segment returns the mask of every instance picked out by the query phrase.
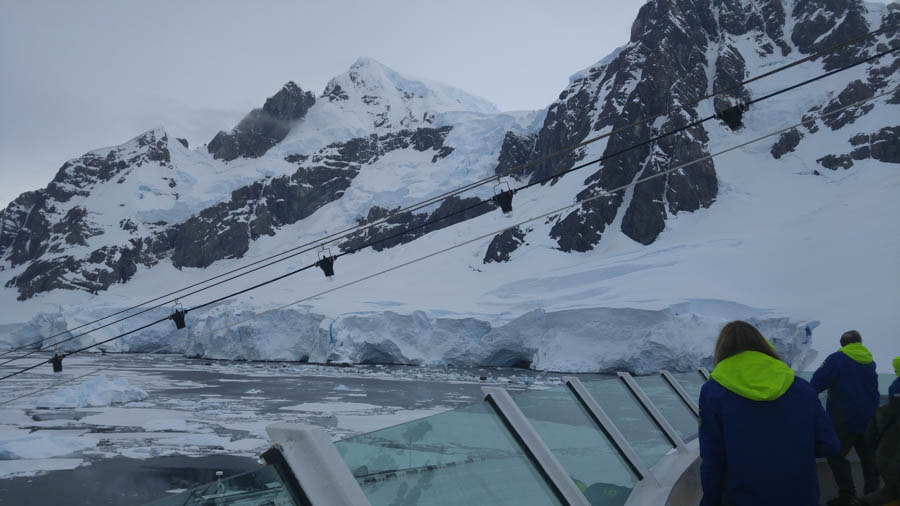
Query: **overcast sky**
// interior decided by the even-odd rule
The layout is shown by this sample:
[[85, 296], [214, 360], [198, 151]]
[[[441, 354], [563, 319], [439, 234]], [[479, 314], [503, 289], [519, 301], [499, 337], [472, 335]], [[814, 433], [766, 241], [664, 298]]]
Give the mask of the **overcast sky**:
[[160, 124], [173, 136], [187, 137], [192, 147], [206, 142], [220, 129], [228, 130], [249, 110], [260, 105], [290, 79], [319, 96], [330, 78], [345, 71], [360, 56], [369, 56], [400, 72], [449, 83], [492, 101], [505, 111], [546, 107], [566, 85], [568, 76], [595, 62], [629, 40], [630, 26], [643, 0], [580, 0], [561, 3], [543, 0], [437, 1], [332, 0], [317, 2], [259, 1], [41, 1], [0, 0], [0, 209], [22, 192], [46, 186], [63, 162], [92, 149], [118, 144]]

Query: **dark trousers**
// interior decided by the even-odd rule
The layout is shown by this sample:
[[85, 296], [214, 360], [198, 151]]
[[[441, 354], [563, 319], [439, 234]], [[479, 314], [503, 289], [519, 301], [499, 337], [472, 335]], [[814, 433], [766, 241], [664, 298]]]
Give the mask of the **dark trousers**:
[[849, 497], [854, 496], [856, 491], [851, 472], [851, 466], [846, 457], [851, 449], [855, 449], [859, 457], [864, 478], [864, 493], [868, 494], [879, 488], [880, 480], [875, 465], [874, 451], [866, 445], [862, 434], [854, 434], [842, 432], [838, 434], [840, 442], [840, 452], [836, 455], [826, 459], [832, 471], [835, 482], [839, 490], [839, 496]]
[[874, 492], [865, 495], [864, 499], [867, 505], [874, 506], [882, 506], [896, 500], [900, 500], [900, 482], [893, 478], [885, 477], [885, 486]]

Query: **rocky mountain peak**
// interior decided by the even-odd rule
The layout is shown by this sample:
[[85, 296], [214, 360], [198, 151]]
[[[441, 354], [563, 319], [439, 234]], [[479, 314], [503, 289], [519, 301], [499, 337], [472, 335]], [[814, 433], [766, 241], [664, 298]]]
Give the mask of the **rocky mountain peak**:
[[291, 80], [275, 94], [267, 99], [263, 107], [252, 111], [242, 119], [240, 123], [229, 132], [220, 131], [207, 145], [207, 150], [214, 158], [229, 161], [240, 157], [257, 158], [265, 154], [268, 150], [286, 137], [293, 123], [303, 118], [315, 102], [315, 96], [309, 92], [305, 92]]
[[171, 158], [168, 135], [161, 126], [147, 131], [118, 146], [93, 150], [78, 158], [70, 160], [63, 164], [46, 190], [47, 194], [59, 202], [66, 202], [76, 195], [88, 196], [90, 187], [96, 184], [126, 177], [128, 173], [146, 163], [170, 164]]
[[303, 91], [299, 86], [292, 81], [288, 81], [275, 95], [267, 99], [262, 109], [265, 114], [272, 118], [287, 122], [294, 121], [301, 119], [315, 102], [315, 98], [312, 93]]
[[412, 127], [418, 124], [427, 126], [433, 122], [437, 114], [458, 111], [466, 111], [482, 113], [494, 113], [498, 111], [495, 105], [481, 98], [459, 89], [445, 84], [402, 74], [371, 58], [361, 57], [344, 73], [330, 80], [321, 97], [341, 109], [370, 117], [372, 126], [378, 130], [393, 130]]

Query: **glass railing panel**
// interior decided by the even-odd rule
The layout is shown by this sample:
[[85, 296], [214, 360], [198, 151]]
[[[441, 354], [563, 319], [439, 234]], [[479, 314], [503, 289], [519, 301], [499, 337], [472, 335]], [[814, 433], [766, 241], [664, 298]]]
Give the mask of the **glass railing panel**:
[[582, 491], [592, 505], [623, 504], [637, 481], [628, 464], [615, 449], [586, 409], [565, 386], [550, 390], [526, 392], [514, 396], [515, 402], [538, 434]]
[[701, 389], [706, 380], [697, 372], [688, 372], [684, 373], [673, 373], [672, 375], [685, 390], [693, 401], [699, 405], [699, 398]]
[[684, 441], [692, 440], [697, 435], [699, 426], [697, 418], [669, 385], [667, 385], [662, 377], [658, 375], [634, 377], [635, 381]]
[[664, 455], [674, 448], [662, 432], [652, 421], [648, 415], [640, 406], [635, 398], [626, 388], [619, 378], [614, 379], [584, 382], [585, 387], [598, 404], [610, 418], [646, 466], [652, 466]]
[[507, 428], [492, 406], [485, 401], [473, 405], [337, 442], [336, 447], [372, 505], [466, 505], [483, 504], [536, 505], [559, 504], [559, 500], [533, 462]]
[[237, 475], [204, 485], [191, 490], [170, 496], [151, 503], [152, 506], [220, 506], [229, 505], [252, 506], [291, 506], [295, 504], [281, 482], [276, 471], [272, 468], [267, 466], [253, 471]]

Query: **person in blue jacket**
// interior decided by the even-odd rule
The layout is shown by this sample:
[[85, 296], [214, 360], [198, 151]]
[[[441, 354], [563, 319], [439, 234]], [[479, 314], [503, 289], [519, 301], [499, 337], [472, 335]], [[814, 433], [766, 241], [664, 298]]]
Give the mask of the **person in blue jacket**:
[[880, 487], [873, 451], [865, 444], [864, 434], [880, 402], [876, 366], [871, 354], [863, 345], [859, 332], [852, 330], [844, 333], [840, 340], [841, 348], [827, 357], [824, 362], [814, 374], [810, 382], [817, 393], [828, 391], [826, 409], [833, 423], [841, 444], [839, 453], [827, 459], [839, 491], [839, 496], [827, 504], [831, 506], [850, 504], [855, 492], [850, 462], [846, 458], [851, 448], [855, 448], [860, 460], [864, 481], [864, 493], [868, 494]]
[[715, 367], [700, 393], [700, 417], [699, 438], [701, 461], [702, 506], [814, 506], [818, 505], [819, 490], [815, 458], [838, 452], [839, 441], [830, 421], [811, 386], [792, 371], [780, 358], [772, 346], [753, 325], [742, 321], [733, 321], [724, 326], [719, 335], [714, 352]]
[[900, 503], [900, 445], [900, 357], [895, 357], [893, 361], [894, 370], [898, 377], [894, 380], [889, 388], [889, 396], [887, 404], [878, 408], [867, 429], [866, 436], [866, 441], [875, 453], [876, 466], [884, 482], [883, 487], [852, 503], [855, 506], [880, 506]]
[[892, 363], [895, 373], [898, 377], [893, 381], [889, 388], [888, 394], [889, 398], [893, 398], [895, 396], [900, 396], [900, 356], [894, 358]]

